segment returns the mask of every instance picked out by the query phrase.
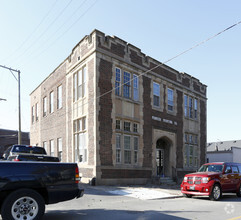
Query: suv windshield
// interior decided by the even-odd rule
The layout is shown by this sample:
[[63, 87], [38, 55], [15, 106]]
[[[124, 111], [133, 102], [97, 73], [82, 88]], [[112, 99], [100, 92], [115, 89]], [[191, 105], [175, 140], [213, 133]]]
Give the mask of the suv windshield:
[[198, 171], [199, 172], [222, 172], [224, 166], [222, 165], [217, 165], [214, 164], [210, 165], [202, 165]]

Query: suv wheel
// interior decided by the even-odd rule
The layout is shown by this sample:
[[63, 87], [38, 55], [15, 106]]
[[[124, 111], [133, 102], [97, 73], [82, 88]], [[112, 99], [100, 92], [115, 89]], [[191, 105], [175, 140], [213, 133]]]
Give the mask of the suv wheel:
[[210, 199], [214, 201], [218, 201], [222, 196], [222, 193], [221, 188], [219, 184], [215, 184], [213, 187], [211, 194], [209, 197]]
[[192, 198], [192, 195], [190, 194], [185, 194], [184, 193], [185, 197], [190, 198]]
[[241, 184], [240, 184], [237, 194], [238, 197], [241, 197]]

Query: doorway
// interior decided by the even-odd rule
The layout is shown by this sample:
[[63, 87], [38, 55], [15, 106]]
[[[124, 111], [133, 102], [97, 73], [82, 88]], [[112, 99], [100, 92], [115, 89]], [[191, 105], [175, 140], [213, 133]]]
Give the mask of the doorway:
[[170, 151], [170, 147], [171, 145], [169, 139], [168, 139], [164, 137], [159, 139], [158, 139], [156, 143], [156, 175], [160, 177], [164, 177], [171, 176], [170, 163], [170, 155], [169, 157]]
[[157, 149], [156, 152], [156, 162], [157, 172], [157, 176], [164, 176], [164, 149]]

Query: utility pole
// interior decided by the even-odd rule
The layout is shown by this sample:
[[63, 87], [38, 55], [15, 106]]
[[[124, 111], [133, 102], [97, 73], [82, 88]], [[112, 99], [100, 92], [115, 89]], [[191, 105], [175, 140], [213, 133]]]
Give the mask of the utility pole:
[[[21, 144], [21, 101], [20, 96], [21, 98], [20, 93], [20, 70], [16, 70], [5, 66], [0, 65], [0, 67], [7, 69], [11, 72], [14, 77], [18, 82], [18, 119], [19, 123], [18, 136], [18, 144]], [[18, 74], [18, 80], [13, 73], [13, 72], [17, 72]], [[5, 99], [0, 99], [3, 100]]]

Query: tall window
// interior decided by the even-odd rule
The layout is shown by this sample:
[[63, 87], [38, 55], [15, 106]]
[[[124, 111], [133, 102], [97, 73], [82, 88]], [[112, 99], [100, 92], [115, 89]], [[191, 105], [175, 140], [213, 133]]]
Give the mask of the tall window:
[[184, 95], [184, 113], [185, 117], [188, 117], [188, 96], [186, 95]]
[[32, 113], [31, 111], [32, 115], [32, 123], [34, 123], [34, 117], [35, 113], [34, 110], [34, 106], [32, 106]]
[[130, 136], [124, 136], [124, 163], [127, 164], [131, 164], [131, 140]]
[[50, 146], [49, 144], [50, 150], [50, 155], [53, 156], [54, 156], [54, 140], [50, 140]]
[[35, 106], [36, 117], [36, 121], [40, 120], [39, 119], [39, 110], [38, 103], [36, 103]]
[[120, 88], [121, 84], [121, 70], [118, 68], [116, 68], [116, 72], [115, 75], [116, 73], [115, 78], [115, 94], [119, 96], [121, 95], [121, 86]]
[[198, 139], [197, 135], [191, 134], [185, 134], [185, 141], [184, 158], [184, 166], [187, 167], [197, 167], [198, 165], [198, 143], [197, 139]]
[[47, 97], [44, 97], [43, 100], [43, 116], [46, 116], [47, 114]]
[[118, 118], [118, 120], [116, 120], [116, 129], [120, 130], [121, 128], [121, 122]]
[[168, 111], [173, 111], [174, 105], [174, 96], [173, 98], [174, 94], [173, 96], [173, 90], [169, 88], [168, 89]]
[[193, 98], [189, 97], [189, 117], [192, 118], [193, 118]]
[[153, 103], [155, 107], [160, 107], [160, 85], [157, 83], [153, 82]]
[[81, 98], [85, 97], [86, 91], [86, 81], [87, 77], [86, 66], [85, 66], [81, 68], [78, 72], [74, 74], [74, 92], [73, 90], [74, 96], [74, 101], [76, 101], [80, 99]]
[[197, 119], [197, 113], [198, 107], [198, 103], [197, 99], [194, 99], [194, 118]]
[[52, 92], [54, 91], [50, 92], [50, 96], [49, 107], [49, 112], [52, 113], [53, 113], [54, 109], [54, 92]]
[[86, 162], [87, 160], [87, 154], [86, 137], [86, 117], [84, 117], [80, 119], [74, 121], [74, 137], [75, 155], [75, 161], [78, 162]]
[[62, 160], [62, 150], [63, 152], [62, 147], [62, 138], [58, 138], [57, 141], [58, 153], [58, 157], [61, 162]]
[[74, 89], [74, 101], [77, 101], [78, 97], [77, 93], [78, 91], [77, 86], [78, 88], [77, 84], [78, 82], [77, 78], [78, 80], [78, 75], [76, 72], [74, 75], [74, 87], [73, 85]]
[[121, 163], [121, 135], [117, 134], [116, 135], [116, 163]]
[[196, 119], [197, 121], [198, 117], [198, 99], [191, 97], [187, 95], [184, 95], [184, 116], [189, 118]]
[[138, 137], [134, 137], [134, 163], [136, 164], [138, 161], [138, 145], [139, 147], [138, 141]]
[[123, 96], [126, 98], [130, 98], [131, 96], [131, 85], [130, 78], [131, 80], [130, 75], [131, 77], [130, 73], [126, 72], [124, 72], [124, 79], [123, 92]]
[[[134, 101], [138, 101], [139, 99], [139, 79], [137, 75], [135, 74], [130, 73], [126, 71], [123, 71], [119, 68], [115, 68], [115, 95], [120, 96], [122, 96], [129, 99], [133, 99]], [[122, 83], [123, 81], [123, 85]], [[121, 89], [122, 88], [124, 89]]]
[[58, 85], [57, 92], [57, 109], [63, 108], [62, 107], [62, 85], [60, 85], [59, 87]]
[[139, 99], [139, 81], [137, 75], [133, 74], [133, 99], [136, 101], [140, 100]]
[[45, 140], [43, 143], [43, 147], [46, 151], [47, 153], [47, 142]]

